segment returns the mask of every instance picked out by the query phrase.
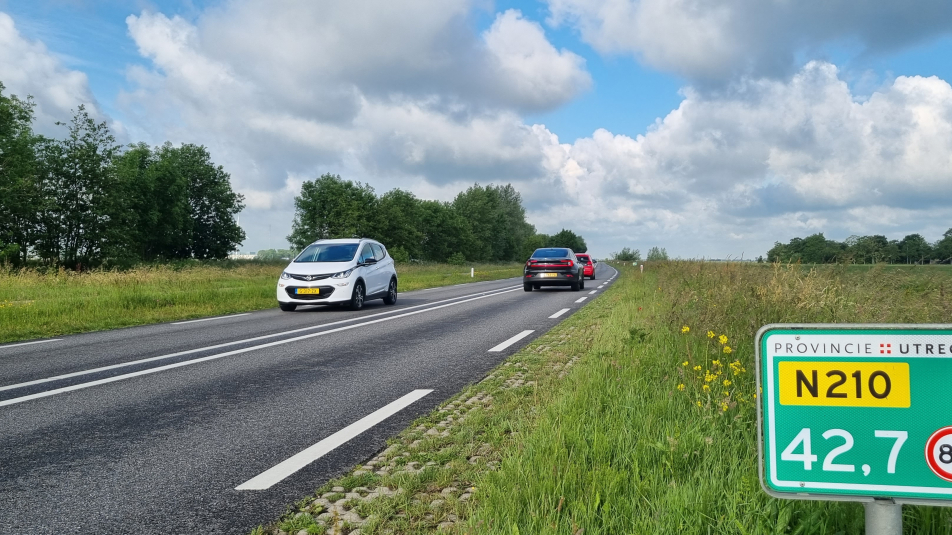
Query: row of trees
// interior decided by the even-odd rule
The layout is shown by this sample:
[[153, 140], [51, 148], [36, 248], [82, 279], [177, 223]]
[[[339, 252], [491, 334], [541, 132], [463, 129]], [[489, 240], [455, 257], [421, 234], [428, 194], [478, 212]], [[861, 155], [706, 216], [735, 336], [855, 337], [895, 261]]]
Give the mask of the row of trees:
[[882, 262], [897, 264], [949, 263], [952, 259], [952, 229], [948, 229], [935, 243], [930, 243], [920, 234], [907, 235], [901, 240], [889, 240], [883, 235], [863, 236], [852, 236], [841, 242], [827, 239], [821, 232], [804, 238], [794, 238], [787, 244], [777, 242], [766, 257], [769, 262], [839, 263], [868, 264]]
[[[610, 259], [625, 262], [636, 262], [642, 260], [640, 249], [632, 249], [628, 247], [624, 247], [621, 251], [615, 252], [611, 254]], [[656, 246], [649, 249], [646, 258], [647, 261], [665, 261], [670, 259], [665, 249]]]
[[246, 237], [234, 218], [243, 207], [242, 196], [232, 191], [228, 173], [212, 163], [205, 147], [186, 144], [176, 148], [168, 143], [155, 149], [143, 144], [120, 147], [104, 122], [98, 124], [81, 105], [69, 123], [56, 123], [67, 128], [66, 139], [52, 139], [34, 133], [33, 100], [3, 95], [4, 86], [0, 82], [0, 263], [24, 264], [33, 257], [45, 263], [79, 268], [107, 263], [124, 264], [140, 261], [194, 258], [202, 259], [223, 258]]
[[588, 250], [584, 240], [573, 232], [565, 229], [552, 236], [537, 233], [533, 225], [526, 222], [520, 194], [511, 186], [475, 185], [457, 195], [451, 203], [419, 199], [409, 192], [395, 188], [379, 197], [369, 185], [342, 179], [339, 175], [325, 174], [318, 178], [304, 183], [300, 195], [295, 198], [295, 215], [288, 241], [298, 250], [318, 239], [353, 237], [366, 237], [376, 239], [387, 245], [392, 256], [399, 261], [414, 259], [430, 261], [523, 261], [538, 247], [569, 247], [579, 253]]

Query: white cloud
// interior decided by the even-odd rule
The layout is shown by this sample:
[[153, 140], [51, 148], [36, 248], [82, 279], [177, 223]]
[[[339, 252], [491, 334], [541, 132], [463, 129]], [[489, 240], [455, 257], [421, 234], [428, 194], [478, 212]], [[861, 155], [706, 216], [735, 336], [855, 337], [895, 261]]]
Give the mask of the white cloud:
[[78, 105], [85, 104], [91, 115], [100, 116], [96, 102], [88, 86], [88, 80], [84, 73], [68, 69], [41, 43], [28, 40], [19, 33], [12, 18], [7, 14], [0, 12], [0, 80], [6, 87], [5, 94], [14, 94], [22, 98], [33, 95], [36, 105], [36, 127], [39, 132], [49, 135], [62, 135], [63, 130], [53, 124], [58, 121], [67, 122]]
[[284, 186], [289, 175], [330, 171], [392, 187], [417, 183], [421, 177], [434, 184], [468, 181], [515, 180], [542, 175], [542, 143], [536, 129], [523, 124], [518, 112], [556, 107], [589, 87], [591, 81], [581, 58], [566, 50], [557, 50], [546, 40], [542, 27], [511, 10], [499, 15], [491, 27], [480, 35], [470, 26], [470, 2], [364, 2], [358, 10], [353, 4], [293, 2], [276, 9], [271, 2], [244, 0], [206, 11], [196, 23], [150, 11], [127, 17], [128, 31], [143, 56], [151, 60], [154, 69], [131, 68], [128, 74], [136, 89], [121, 96], [122, 108], [157, 140], [201, 142], [231, 171], [238, 189], [253, 195], [256, 208], [286, 205]]
[[631, 54], [651, 66], [688, 77], [693, 80], [722, 82], [743, 74], [774, 75], [793, 71], [797, 51], [812, 52], [827, 44], [848, 44], [872, 52], [894, 50], [952, 31], [952, 4], [944, 0], [875, 0], [858, 4], [849, 0], [737, 0], [726, 2], [719, 0], [547, 0], [552, 14], [550, 22], [556, 25], [566, 23], [578, 28], [583, 39], [602, 52]]
[[[678, 254], [717, 256], [742, 252], [723, 248], [755, 245], [759, 255], [775, 240], [824, 231], [830, 235], [862, 233], [923, 232], [922, 221], [935, 220], [933, 240], [952, 224], [952, 95], [952, 86], [939, 78], [901, 77], [863, 101], [857, 101], [831, 64], [812, 61], [788, 81], [770, 79], [748, 80], [717, 96], [687, 90], [683, 103], [645, 134], [634, 138], [601, 130], [570, 145], [560, 145], [563, 157], [549, 160], [549, 172], [557, 176], [574, 196], [566, 202], [588, 233], [673, 244]], [[725, 236], [742, 236], [743, 242], [732, 246]]]

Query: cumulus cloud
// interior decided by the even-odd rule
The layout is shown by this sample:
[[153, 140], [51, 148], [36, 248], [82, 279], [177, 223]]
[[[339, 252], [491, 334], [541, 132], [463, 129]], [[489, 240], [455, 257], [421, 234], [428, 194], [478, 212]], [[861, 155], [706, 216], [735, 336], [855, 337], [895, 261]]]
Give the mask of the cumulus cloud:
[[894, 50], [952, 31], [952, 4], [944, 0], [876, 0], [859, 4], [849, 0], [738, 0], [727, 2], [720, 0], [548, 0], [552, 24], [569, 24], [578, 29], [583, 39], [602, 52], [631, 54], [649, 65], [699, 81], [722, 82], [744, 74], [756, 76], [786, 74], [795, 69], [794, 59], [799, 51], [811, 52], [827, 44], [856, 45], [870, 52]]
[[0, 12], [0, 80], [6, 87], [6, 94], [15, 94], [22, 98], [32, 94], [36, 104], [36, 128], [42, 133], [49, 135], [60, 135], [63, 131], [53, 124], [58, 121], [67, 121], [78, 106], [84, 103], [92, 115], [99, 116], [98, 106], [89, 88], [87, 78], [84, 73], [66, 68], [42, 43], [28, 40], [19, 33], [12, 18], [7, 14]]
[[289, 2], [276, 10], [271, 2], [244, 0], [206, 11], [195, 23], [151, 11], [127, 17], [127, 27], [141, 54], [152, 61], [153, 69], [132, 68], [128, 74], [136, 89], [121, 96], [123, 108], [158, 139], [205, 142], [230, 167], [239, 189], [254, 192], [255, 206], [270, 206], [265, 192], [274, 191], [274, 203], [281, 203], [288, 174], [345, 169], [360, 178], [387, 177], [389, 187], [416, 182], [421, 177], [434, 184], [478, 180], [515, 180], [542, 175], [541, 141], [536, 129], [521, 123], [520, 112], [554, 108], [586, 90], [592, 82], [581, 57], [550, 45], [541, 26], [513, 10], [500, 14], [488, 30], [478, 34], [469, 21], [473, 7], [468, 1], [361, 2], [361, 10], [348, 3]]
[[601, 229], [620, 235], [656, 236], [662, 243], [680, 243], [684, 250], [710, 255], [724, 254], [708, 244], [730, 247], [731, 236], [743, 243], [758, 243], [763, 253], [772, 241], [815, 232], [844, 233], [920, 231], [924, 215], [935, 218], [936, 237], [952, 224], [952, 126], [952, 85], [935, 77], [901, 77], [863, 101], [857, 101], [832, 64], [812, 61], [789, 80], [749, 79], [716, 96], [687, 90], [682, 104], [644, 134], [634, 138], [601, 130], [570, 145], [560, 145], [560, 157], [548, 159], [548, 172], [558, 177], [567, 191], [575, 192], [571, 202], [584, 209], [574, 211], [589, 230]]

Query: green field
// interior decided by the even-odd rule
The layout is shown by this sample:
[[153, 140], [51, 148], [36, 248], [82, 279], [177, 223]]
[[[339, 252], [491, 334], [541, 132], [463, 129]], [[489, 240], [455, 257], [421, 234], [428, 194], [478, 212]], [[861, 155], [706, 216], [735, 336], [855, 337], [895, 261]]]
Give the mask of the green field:
[[[30, 270], [0, 270], [0, 343], [122, 327], [242, 312], [276, 307], [275, 284], [287, 262], [269, 263], [252, 261], [175, 265], [144, 266], [128, 271], [93, 271], [80, 273], [64, 270], [45, 272]], [[491, 280], [521, 275], [522, 264], [494, 264], [458, 266], [442, 264], [397, 265], [401, 291], [405, 291], [482, 280]], [[475, 278], [470, 278], [470, 267], [476, 267]]]

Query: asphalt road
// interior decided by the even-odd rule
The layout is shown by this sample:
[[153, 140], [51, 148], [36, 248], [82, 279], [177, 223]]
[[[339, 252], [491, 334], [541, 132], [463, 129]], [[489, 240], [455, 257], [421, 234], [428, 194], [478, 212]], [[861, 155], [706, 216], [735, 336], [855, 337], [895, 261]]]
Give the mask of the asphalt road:
[[[84, 533], [111, 534], [242, 534], [283, 514], [286, 506], [384, 448], [387, 439], [471, 383], [480, 380], [497, 364], [598, 296], [598, 288], [617, 273], [603, 263], [582, 292], [554, 288], [524, 293], [519, 278], [401, 293], [395, 307], [373, 300], [360, 312], [324, 307], [303, 307], [290, 314], [276, 309], [198, 321], [153, 325], [63, 337], [49, 342], [0, 345], [0, 532], [7, 534]], [[235, 489], [316, 443], [340, 436], [339, 431], [420, 388], [432, 391], [290, 475], [270, 477], [273, 484], [262, 490]], [[497, 346], [530, 329], [531, 333], [501, 351]]]

